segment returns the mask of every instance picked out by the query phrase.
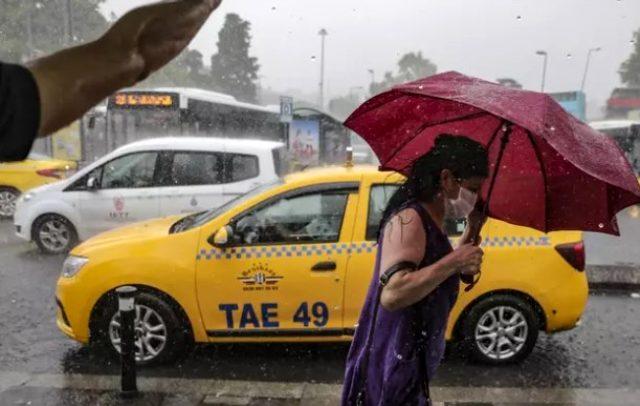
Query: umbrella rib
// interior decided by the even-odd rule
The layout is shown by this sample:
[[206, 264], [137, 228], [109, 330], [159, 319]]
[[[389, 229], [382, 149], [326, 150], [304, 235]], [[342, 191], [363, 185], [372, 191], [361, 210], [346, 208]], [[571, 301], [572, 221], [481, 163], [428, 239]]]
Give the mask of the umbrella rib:
[[483, 115], [487, 115], [488, 113], [484, 111], [479, 111], [468, 115], [445, 120], [433, 123], [426, 123], [420, 126], [414, 133], [410, 138], [400, 145], [392, 152], [390, 156], [385, 162], [385, 164], [394, 159], [396, 154], [405, 146], [414, 140], [421, 132], [430, 127], [433, 127], [439, 125], [446, 124], [458, 121], [464, 121], [482, 116]]
[[486, 147], [486, 151], [488, 152], [493, 144], [498, 135], [504, 126], [509, 123], [508, 121], [504, 120], [500, 121], [498, 126], [494, 132], [493, 133], [491, 138]]
[[548, 231], [548, 227], [547, 223], [548, 219], [548, 190], [547, 192], [548, 183], [547, 174], [539, 147], [536, 143], [531, 132], [527, 129], [526, 133], [529, 140], [533, 148], [541, 170], [544, 184], [544, 231], [546, 232]]

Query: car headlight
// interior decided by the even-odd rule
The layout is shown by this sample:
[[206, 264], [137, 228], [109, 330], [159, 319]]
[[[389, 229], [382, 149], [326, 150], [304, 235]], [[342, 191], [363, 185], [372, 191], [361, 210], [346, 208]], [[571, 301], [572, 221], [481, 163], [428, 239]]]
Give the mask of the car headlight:
[[33, 199], [35, 195], [34, 193], [29, 192], [22, 195], [21, 196], [19, 200], [25, 202], [27, 202]]
[[88, 258], [70, 255], [66, 259], [63, 264], [62, 271], [62, 277], [70, 278], [77, 274], [82, 268], [89, 260]]

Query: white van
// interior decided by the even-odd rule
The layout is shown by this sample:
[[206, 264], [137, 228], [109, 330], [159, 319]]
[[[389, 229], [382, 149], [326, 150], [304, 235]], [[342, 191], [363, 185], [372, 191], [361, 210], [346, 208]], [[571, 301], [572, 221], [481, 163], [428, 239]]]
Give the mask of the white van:
[[31, 190], [18, 199], [14, 221], [17, 235], [23, 239], [35, 242], [44, 253], [65, 253], [76, 243], [104, 231], [130, 223], [167, 215], [202, 211], [217, 207], [237, 196], [263, 184], [274, 182], [281, 176], [284, 165], [284, 147], [282, 143], [258, 140], [193, 137], [166, 137], [136, 142], [119, 148], [65, 180]]

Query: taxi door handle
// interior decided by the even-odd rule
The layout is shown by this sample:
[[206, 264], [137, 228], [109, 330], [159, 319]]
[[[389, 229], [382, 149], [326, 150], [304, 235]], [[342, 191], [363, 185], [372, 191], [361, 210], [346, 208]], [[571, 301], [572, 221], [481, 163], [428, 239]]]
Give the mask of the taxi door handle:
[[335, 262], [331, 261], [329, 262], [322, 262], [318, 263], [310, 269], [314, 272], [325, 272], [334, 271], [337, 269], [337, 265]]

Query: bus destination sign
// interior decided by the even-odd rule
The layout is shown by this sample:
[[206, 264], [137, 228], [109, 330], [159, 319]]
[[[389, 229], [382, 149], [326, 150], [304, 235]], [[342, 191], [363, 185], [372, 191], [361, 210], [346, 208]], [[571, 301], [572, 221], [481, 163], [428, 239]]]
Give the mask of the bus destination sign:
[[127, 108], [138, 107], [153, 107], [168, 108], [175, 107], [176, 103], [176, 98], [174, 95], [161, 93], [119, 93], [111, 97], [111, 103], [113, 107]]

